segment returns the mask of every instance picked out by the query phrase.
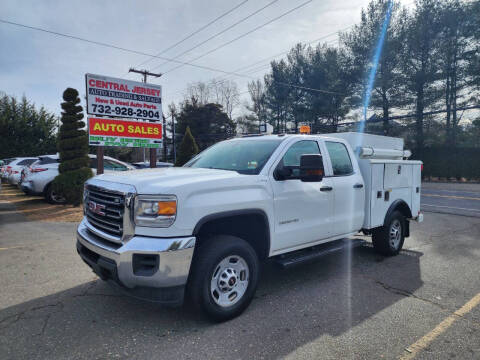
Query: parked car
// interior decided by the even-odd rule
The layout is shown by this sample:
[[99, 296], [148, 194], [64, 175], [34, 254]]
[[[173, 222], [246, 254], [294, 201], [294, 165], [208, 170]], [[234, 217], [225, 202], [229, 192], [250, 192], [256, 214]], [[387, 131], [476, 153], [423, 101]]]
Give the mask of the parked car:
[[[144, 161], [146, 162], [140, 162], [132, 163], [133, 166], [138, 169], [150, 168], [150, 162], [148, 161]], [[169, 167], [173, 167], [174, 165], [174, 164], [166, 162], [163, 162], [157, 161], [156, 166], [158, 168]]]
[[260, 262], [269, 258], [283, 268], [314, 260], [336, 251], [363, 245], [363, 240], [351, 237], [360, 231], [372, 237], [373, 248], [382, 255], [392, 256], [398, 254], [410, 232], [410, 221], [423, 221], [420, 205], [422, 161], [403, 160], [411, 155], [403, 146], [403, 139], [356, 133], [341, 133], [324, 135], [277, 135], [237, 138], [217, 143], [199, 154], [182, 167], [97, 176], [86, 182], [84, 196], [84, 217], [77, 230], [77, 252], [100, 278], [115, 283], [133, 296], [173, 305], [181, 304], [185, 293], [191, 297], [191, 303], [217, 321], [224, 321], [240, 314], [253, 300], [261, 269]]
[[9, 183], [13, 185], [17, 185], [20, 182], [21, 172], [24, 166], [26, 166], [30, 165], [38, 159], [39, 158], [33, 157], [19, 157], [9, 163], [6, 168], [7, 168], [7, 172], [8, 174], [7, 179]]
[[17, 158], [7, 158], [9, 159], [4, 159], [2, 160], [2, 164], [0, 168], [0, 174], [1, 180], [7, 180], [8, 176], [7, 167], [8, 164], [16, 159]]
[[[30, 170], [26, 171], [25, 176], [21, 185], [21, 189], [28, 194], [39, 195], [43, 195], [48, 202], [54, 204], [59, 204], [64, 203], [65, 199], [58, 194], [53, 190], [52, 183], [54, 179], [59, 173], [58, 169], [59, 165], [59, 155], [46, 155], [39, 157], [37, 162], [30, 167]], [[110, 157], [106, 156], [104, 158], [104, 173], [110, 173], [120, 171], [132, 170], [135, 168], [130, 165]], [[90, 161], [90, 166], [94, 174], [96, 174], [97, 164], [96, 155], [89, 155]]]

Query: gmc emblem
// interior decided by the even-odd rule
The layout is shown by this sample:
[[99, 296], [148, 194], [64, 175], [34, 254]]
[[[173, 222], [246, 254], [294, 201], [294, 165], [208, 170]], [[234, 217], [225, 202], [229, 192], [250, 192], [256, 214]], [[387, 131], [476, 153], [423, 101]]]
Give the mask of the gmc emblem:
[[106, 207], [105, 205], [97, 203], [93, 201], [89, 201], [88, 203], [88, 207], [90, 211], [96, 214], [103, 216], [105, 216], [105, 212], [103, 211]]

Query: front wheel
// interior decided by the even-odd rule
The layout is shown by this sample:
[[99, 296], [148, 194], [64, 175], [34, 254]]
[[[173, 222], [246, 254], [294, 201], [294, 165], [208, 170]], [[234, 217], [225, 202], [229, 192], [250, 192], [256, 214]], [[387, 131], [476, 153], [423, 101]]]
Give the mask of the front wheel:
[[53, 190], [53, 185], [50, 184], [47, 189], [45, 193], [45, 198], [49, 204], [64, 204], [66, 200], [64, 197], [57, 193]]
[[397, 255], [400, 251], [402, 249], [405, 237], [406, 223], [405, 215], [398, 211], [394, 211], [386, 220], [384, 226], [376, 229], [372, 232], [372, 242], [375, 250], [380, 253], [387, 256]]
[[208, 240], [206, 244], [201, 245], [196, 252], [191, 271], [191, 277], [189, 281], [189, 290], [193, 304], [200, 307], [213, 321], [224, 321], [235, 317], [242, 313], [248, 306], [253, 298], [257, 286], [259, 274], [259, 262], [255, 250], [244, 240], [232, 236], [222, 235]]

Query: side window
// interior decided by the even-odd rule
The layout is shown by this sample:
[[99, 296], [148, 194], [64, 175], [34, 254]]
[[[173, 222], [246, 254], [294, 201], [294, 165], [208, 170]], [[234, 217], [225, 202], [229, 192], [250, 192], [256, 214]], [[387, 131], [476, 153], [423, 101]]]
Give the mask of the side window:
[[114, 161], [108, 160], [104, 160], [104, 169], [112, 170], [117, 171], [124, 171], [128, 170], [127, 167], [122, 164], [118, 163]]
[[353, 168], [349, 154], [347, 149], [344, 144], [336, 142], [326, 142], [326, 146], [330, 157], [333, 169], [333, 176], [342, 176], [349, 175], [353, 173]]
[[316, 141], [308, 140], [300, 141], [292, 145], [285, 154], [279, 164], [279, 166], [291, 170], [291, 176], [289, 176], [290, 179], [294, 179], [299, 177], [300, 173], [300, 159], [302, 155], [307, 154], [320, 154], [320, 150]]
[[38, 160], [39, 159], [25, 159], [21, 161], [16, 165], [29, 165]]
[[41, 165], [47, 164], [58, 163], [61, 161], [58, 159], [48, 157], [44, 157], [42, 158], [41, 158], [38, 164]]

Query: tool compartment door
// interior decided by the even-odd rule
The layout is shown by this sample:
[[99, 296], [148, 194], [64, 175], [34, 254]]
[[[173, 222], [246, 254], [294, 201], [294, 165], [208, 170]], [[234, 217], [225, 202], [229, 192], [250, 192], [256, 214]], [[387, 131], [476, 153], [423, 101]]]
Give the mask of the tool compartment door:
[[416, 217], [419, 215], [420, 211], [421, 186], [421, 164], [415, 164], [410, 166], [412, 166], [412, 206], [411, 204], [412, 217]]
[[403, 188], [407, 188], [412, 186], [412, 165], [403, 163], [385, 163], [384, 182], [384, 186], [385, 190], [392, 189]]
[[370, 224], [369, 228], [374, 228], [380, 226], [382, 226], [385, 218], [385, 215], [389, 205], [388, 203], [384, 201], [384, 176], [385, 164], [381, 163], [375, 163], [371, 165], [371, 172], [372, 170], [371, 179], [370, 206], [370, 211], [371, 215], [370, 220]]

